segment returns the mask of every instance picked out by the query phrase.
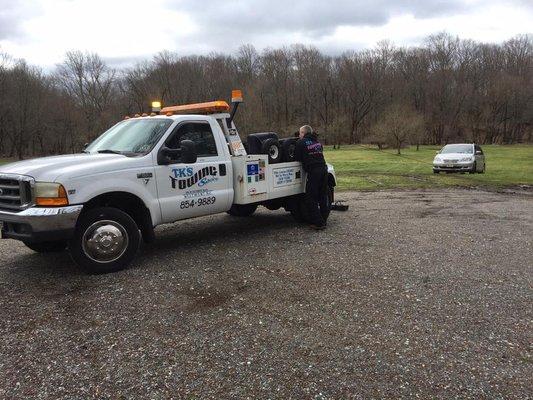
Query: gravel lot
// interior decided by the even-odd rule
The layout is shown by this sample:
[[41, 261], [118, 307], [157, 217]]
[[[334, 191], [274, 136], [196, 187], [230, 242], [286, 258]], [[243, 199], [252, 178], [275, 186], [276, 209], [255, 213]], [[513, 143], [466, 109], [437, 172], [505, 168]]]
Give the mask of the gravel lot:
[[350, 211], [333, 213], [327, 231], [315, 232], [294, 223], [286, 213], [262, 210], [248, 220], [222, 215], [187, 221], [158, 229], [158, 242], [141, 250], [137, 261], [129, 270], [106, 276], [86, 276], [73, 265], [67, 253], [40, 256], [12, 240], [0, 241], [0, 398], [397, 398], [532, 398], [533, 290], [533, 196], [467, 190], [431, 191], [341, 193], [338, 197], [348, 200]]

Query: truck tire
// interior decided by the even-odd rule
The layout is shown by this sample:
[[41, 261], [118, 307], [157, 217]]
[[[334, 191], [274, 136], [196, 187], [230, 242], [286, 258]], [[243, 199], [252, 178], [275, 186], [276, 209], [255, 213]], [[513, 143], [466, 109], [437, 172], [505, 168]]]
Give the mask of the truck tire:
[[80, 217], [74, 236], [71, 240], [69, 247], [71, 256], [75, 262], [88, 272], [96, 274], [115, 272], [124, 269], [133, 259], [138, 251], [141, 239], [141, 233], [134, 220], [126, 213], [116, 208], [110, 207], [99, 207], [88, 211]]
[[271, 138], [264, 141], [262, 145], [262, 154], [267, 154], [268, 158], [269, 164], [273, 164], [281, 162], [282, 158], [282, 154], [278, 139]]
[[246, 140], [247, 146], [246, 150], [248, 154], [266, 154], [262, 150], [264, 142], [269, 139], [278, 139], [278, 135], [274, 132], [262, 132], [258, 133], [253, 133], [248, 135]]
[[238, 204], [233, 204], [229, 211], [227, 213], [233, 216], [242, 217], [247, 217], [252, 215], [256, 210], [258, 205], [256, 204], [246, 204], [242, 205]]
[[334, 200], [334, 187], [329, 185], [328, 186], [328, 195], [327, 210], [328, 211], [321, 215], [326, 221], [329, 216], [332, 208], [332, 207]]
[[49, 241], [45, 242], [35, 243], [24, 242], [25, 245], [32, 250], [39, 253], [45, 253], [60, 252], [65, 250], [67, 246], [68, 242], [66, 241]]
[[289, 139], [284, 139], [282, 143], [282, 158], [284, 162], [290, 162], [295, 161], [295, 151], [296, 143], [298, 139], [294, 138], [287, 138]]
[[[289, 211], [294, 219], [298, 222], [308, 222], [309, 219], [304, 199], [304, 195], [299, 195], [293, 199], [289, 205]], [[327, 220], [331, 211], [334, 200], [334, 188], [335, 187], [328, 185], [328, 194], [327, 211], [321, 215]]]
[[286, 208], [297, 222], [306, 222], [307, 218], [307, 214], [304, 199], [304, 195], [303, 194], [292, 197], [289, 201], [287, 208]]

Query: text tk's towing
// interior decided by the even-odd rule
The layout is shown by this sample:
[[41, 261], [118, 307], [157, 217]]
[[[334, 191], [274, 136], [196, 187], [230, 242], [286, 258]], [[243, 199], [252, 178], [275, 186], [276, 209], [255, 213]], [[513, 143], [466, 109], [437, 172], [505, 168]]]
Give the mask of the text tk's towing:
[[[154, 240], [154, 227], [184, 219], [225, 212], [235, 216], [250, 216], [260, 204], [271, 210], [283, 207], [299, 220], [305, 217], [302, 197], [305, 187], [305, 173], [300, 162], [294, 161], [294, 138], [279, 140], [275, 132], [248, 134], [246, 146], [242, 142], [233, 120], [237, 107], [243, 101], [241, 91], [232, 91], [232, 110], [225, 100], [161, 108], [159, 104], [153, 103], [156, 112], [129, 117], [113, 126], [90, 144], [83, 153], [40, 158], [12, 163], [0, 167], [0, 217], [2, 237], [20, 240], [36, 252], [62, 251], [68, 248], [75, 262], [91, 272], [100, 273], [116, 271], [126, 267], [136, 255], [142, 238], [146, 243]], [[332, 166], [328, 164], [330, 197], [332, 203], [336, 178]]]

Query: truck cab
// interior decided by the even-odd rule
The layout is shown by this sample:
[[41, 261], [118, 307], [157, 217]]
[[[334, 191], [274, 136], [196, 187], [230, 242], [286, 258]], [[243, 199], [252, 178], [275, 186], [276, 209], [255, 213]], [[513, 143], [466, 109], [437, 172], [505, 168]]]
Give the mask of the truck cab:
[[[283, 207], [298, 219], [306, 218], [302, 195], [305, 190], [305, 173], [298, 161], [273, 160], [271, 154], [248, 154], [233, 121], [238, 104], [243, 100], [238, 91], [233, 97], [233, 109], [224, 101], [167, 107], [153, 113], [127, 117], [109, 129], [78, 154], [48, 157], [17, 162], [0, 167], [0, 221], [2, 225], [2, 237], [20, 240], [37, 252], [63, 251], [68, 248], [74, 261], [90, 272], [98, 273], [117, 271], [127, 266], [134, 259], [141, 241], [150, 242], [155, 239], [154, 228], [159, 225], [201, 216], [226, 212], [234, 216], [249, 216], [261, 205], [273, 210]], [[327, 166], [331, 202], [336, 181], [333, 167]]]

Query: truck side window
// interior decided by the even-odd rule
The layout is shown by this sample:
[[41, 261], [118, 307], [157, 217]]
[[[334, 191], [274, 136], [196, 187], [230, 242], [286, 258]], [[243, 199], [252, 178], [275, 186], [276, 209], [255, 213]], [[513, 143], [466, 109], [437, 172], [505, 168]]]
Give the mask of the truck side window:
[[167, 143], [166, 143], [169, 148], [179, 148], [179, 143], [183, 140], [190, 140], [195, 143], [197, 155], [199, 157], [204, 157], [217, 156], [218, 154], [215, 139], [210, 124], [206, 122], [206, 123], [198, 122], [200, 123], [187, 123], [180, 126], [174, 133]]

